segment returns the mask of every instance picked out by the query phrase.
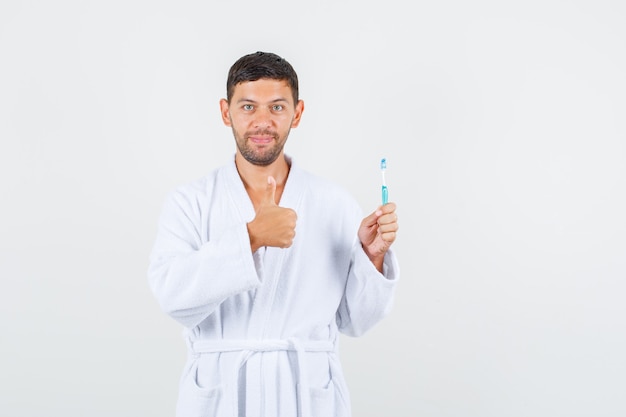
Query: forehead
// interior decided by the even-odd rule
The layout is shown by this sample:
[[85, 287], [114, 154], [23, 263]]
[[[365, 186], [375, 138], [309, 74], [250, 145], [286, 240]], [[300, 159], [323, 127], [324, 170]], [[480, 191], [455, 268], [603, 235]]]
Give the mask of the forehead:
[[260, 79], [255, 81], [247, 81], [239, 83], [234, 87], [232, 100], [237, 101], [244, 100], [259, 101], [268, 101], [285, 100], [291, 102], [293, 101], [291, 88], [286, 80], [264, 79]]

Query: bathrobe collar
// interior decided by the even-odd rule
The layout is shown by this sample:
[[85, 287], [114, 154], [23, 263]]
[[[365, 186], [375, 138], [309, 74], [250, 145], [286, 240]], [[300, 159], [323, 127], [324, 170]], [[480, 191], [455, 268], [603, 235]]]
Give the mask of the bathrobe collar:
[[[250, 221], [255, 218], [255, 213], [253, 205], [248, 195], [243, 182], [238, 172], [235, 162], [234, 155], [231, 162], [224, 167], [225, 175], [228, 182], [228, 190], [242, 218], [246, 221]], [[290, 156], [285, 155], [286, 160], [290, 167], [284, 189], [279, 202], [279, 206], [293, 209], [297, 211], [299, 204], [306, 188], [306, 183], [303, 173]]]

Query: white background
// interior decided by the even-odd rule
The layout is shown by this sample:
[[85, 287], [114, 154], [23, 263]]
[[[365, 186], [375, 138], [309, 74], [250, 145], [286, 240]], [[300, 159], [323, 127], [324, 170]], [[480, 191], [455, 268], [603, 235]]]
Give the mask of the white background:
[[397, 202], [401, 228], [396, 247], [403, 270], [395, 307], [389, 317], [364, 337], [340, 341], [355, 417], [626, 416], [626, 6], [620, 1], [387, 1], [374, 4], [361, 1], [288, 2], [284, 1], [2, 1], [0, 8], [0, 409], [1, 416], [172, 416], [185, 352], [178, 324], [160, 312], [147, 286], [146, 271], [158, 215], [166, 193], [174, 186], [200, 177], [226, 161], [235, 150], [231, 132], [220, 122], [218, 101], [224, 94], [227, 69], [239, 56], [259, 50], [277, 52], [297, 69], [306, 108], [301, 126], [293, 131], [286, 148], [305, 168], [347, 186], [369, 212], [380, 199], [379, 158], [387, 157], [390, 199]]

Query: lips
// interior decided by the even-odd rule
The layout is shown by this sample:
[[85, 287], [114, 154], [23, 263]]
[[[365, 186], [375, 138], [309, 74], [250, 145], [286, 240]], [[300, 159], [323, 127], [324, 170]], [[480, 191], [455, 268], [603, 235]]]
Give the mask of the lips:
[[259, 145], [263, 145], [270, 144], [272, 141], [277, 140], [277, 136], [274, 132], [266, 130], [261, 130], [259, 131], [249, 132], [246, 136], [250, 142]]
[[274, 137], [272, 136], [250, 136], [249, 139], [252, 143], [259, 144], [267, 144], [271, 143], [274, 139]]

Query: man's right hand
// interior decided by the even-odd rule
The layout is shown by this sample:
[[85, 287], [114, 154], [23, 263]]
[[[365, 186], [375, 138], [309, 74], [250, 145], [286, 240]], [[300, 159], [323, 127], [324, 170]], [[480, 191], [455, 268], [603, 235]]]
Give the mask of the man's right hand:
[[269, 176], [266, 190], [263, 198], [257, 208], [255, 218], [247, 224], [251, 247], [253, 253], [260, 247], [265, 246], [287, 248], [292, 245], [295, 234], [296, 221], [297, 217], [295, 210], [278, 206], [275, 201], [276, 181], [272, 176]]

